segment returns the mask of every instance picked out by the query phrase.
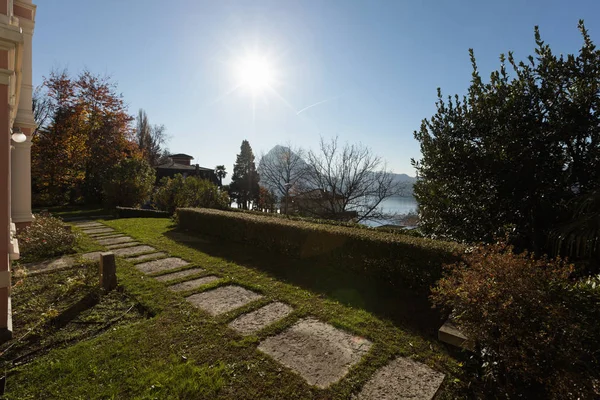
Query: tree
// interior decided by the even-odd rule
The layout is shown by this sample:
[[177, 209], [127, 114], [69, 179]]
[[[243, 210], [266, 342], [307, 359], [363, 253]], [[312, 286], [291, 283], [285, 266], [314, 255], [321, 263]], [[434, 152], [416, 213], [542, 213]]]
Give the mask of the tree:
[[136, 119], [136, 138], [138, 146], [146, 160], [153, 166], [159, 165], [164, 159], [166, 155], [165, 151], [163, 148], [167, 140], [166, 133], [166, 128], [162, 125], [150, 125], [146, 112], [142, 109], [139, 109], [137, 118]]
[[32, 111], [34, 116], [34, 120], [37, 126], [33, 134], [34, 137], [40, 129], [45, 129], [49, 119], [51, 118], [53, 111], [53, 106], [52, 102], [50, 98], [46, 93], [44, 85], [40, 85], [33, 90], [32, 103]]
[[307, 170], [307, 165], [304, 160], [305, 152], [300, 148], [293, 148], [289, 144], [286, 146], [276, 146], [267, 154], [262, 156], [259, 164], [258, 171], [260, 175], [262, 184], [270, 190], [276, 196], [282, 199], [286, 206], [282, 207], [287, 214], [290, 191], [302, 181], [306, 174]]
[[135, 155], [137, 147], [133, 140], [130, 124], [132, 118], [128, 115], [122, 96], [116, 93], [116, 85], [107, 77], [100, 77], [88, 71], [81, 72], [76, 79], [71, 78], [67, 71], [53, 71], [44, 83], [50, 104], [51, 114], [46, 125], [41, 127], [32, 140], [32, 181], [34, 188], [34, 203], [47, 205], [82, 202], [97, 203], [102, 201], [102, 185], [113, 167], [126, 157]]
[[[345, 144], [342, 148], [338, 143], [338, 138], [333, 139], [328, 142], [321, 138], [319, 152], [309, 151], [306, 172], [302, 180], [304, 196], [314, 194], [311, 204], [319, 203], [315, 216], [336, 219], [346, 219], [352, 217], [359, 221], [379, 219], [386, 217], [379, 206], [383, 200], [400, 193], [401, 188], [394, 182], [392, 173], [387, 170], [385, 163], [368, 148], [360, 144], [356, 145]], [[308, 208], [304, 213], [312, 211]]]
[[276, 212], [276, 207], [277, 199], [276, 195], [263, 186], [259, 186], [259, 195], [258, 200], [256, 206], [260, 211], [272, 213]]
[[110, 178], [105, 181], [103, 187], [104, 202], [109, 207], [123, 206], [126, 207], [137, 207], [143, 204], [149, 197], [155, 184], [155, 171], [144, 158], [131, 158], [123, 160], [113, 167], [110, 174]]
[[[510, 231], [515, 244], [535, 250], [544, 249], [549, 231], [559, 223], [559, 217], [571, 199], [592, 192], [600, 186], [600, 52], [596, 50], [581, 20], [579, 26], [583, 39], [583, 46], [577, 55], [556, 56], [540, 37], [539, 30], [535, 27], [536, 55], [528, 57], [528, 62], [516, 62], [512, 53], [500, 56], [500, 69], [491, 73], [489, 83], [484, 83], [478, 71], [474, 55], [470, 52], [473, 69], [471, 85], [466, 96], [443, 99], [438, 88], [437, 113], [429, 120], [424, 120], [415, 137], [421, 144], [422, 160], [413, 162], [420, 178], [415, 187], [415, 195], [420, 205], [421, 225], [427, 233], [467, 241], [488, 241], [505, 231]], [[514, 76], [509, 76], [506, 60], [512, 69]]]
[[246, 139], [242, 141], [240, 154], [238, 154], [234, 166], [234, 170], [230, 187], [230, 193], [232, 197], [240, 207], [247, 210], [251, 202], [257, 202], [259, 193], [259, 175], [256, 170], [255, 162], [255, 158], [249, 143]]
[[219, 186], [222, 187], [223, 187], [222, 181], [227, 175], [226, 169], [224, 165], [217, 165], [215, 168], [215, 173], [217, 177], [219, 180]]

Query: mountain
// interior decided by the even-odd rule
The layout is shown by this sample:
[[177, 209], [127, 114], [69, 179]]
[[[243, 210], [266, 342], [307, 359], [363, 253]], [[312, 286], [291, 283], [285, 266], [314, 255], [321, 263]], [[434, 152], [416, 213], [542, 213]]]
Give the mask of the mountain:
[[405, 186], [402, 195], [405, 196], [412, 196], [413, 194], [413, 186], [417, 179], [416, 177], [413, 177], [406, 174], [392, 174], [393, 176], [393, 182], [403, 186]]

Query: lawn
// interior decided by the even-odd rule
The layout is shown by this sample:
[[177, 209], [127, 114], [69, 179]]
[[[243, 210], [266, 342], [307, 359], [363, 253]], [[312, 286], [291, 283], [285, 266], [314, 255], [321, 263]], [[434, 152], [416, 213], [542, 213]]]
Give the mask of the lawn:
[[[366, 281], [350, 274], [322, 275], [318, 266], [262, 252], [243, 246], [220, 242], [178, 231], [174, 223], [167, 219], [121, 219], [104, 221], [108, 225], [144, 243], [188, 261], [224, 279], [207, 288], [234, 283], [264, 295], [260, 305], [276, 299], [294, 307], [294, 312], [255, 336], [243, 337], [226, 326], [228, 322], [248, 310], [246, 306], [215, 318], [193, 307], [179, 294], [168, 291], [163, 284], [141, 274], [127, 261], [118, 258], [117, 271], [120, 285], [113, 315], [88, 318], [111, 322], [133, 305], [137, 306], [131, 318], [123, 318], [105, 331], [82, 334], [79, 341], [74, 340], [9, 369], [7, 384], [7, 399], [67, 398], [72, 399], [168, 399], [347, 399], [356, 394], [375, 371], [399, 355], [414, 358], [446, 374], [440, 398], [455, 398], [465, 393], [460, 360], [463, 354], [450, 354], [447, 348], [435, 340], [436, 314], [431, 311], [424, 296], [402, 291], [389, 292], [377, 282]], [[342, 380], [326, 389], [311, 387], [300, 377], [258, 350], [256, 345], [268, 336], [281, 332], [299, 319], [308, 315], [373, 341], [372, 349]], [[26, 326], [35, 322], [27, 312], [28, 300], [36, 290], [14, 290], [15, 326]], [[46, 296], [40, 300], [39, 311], [55, 303], [56, 314], [77, 299], [68, 296], [59, 300]], [[51, 282], [39, 283], [32, 277], [23, 277], [22, 288], [38, 285], [51, 289]], [[73, 270], [53, 283], [69, 279], [68, 274], [82, 274], [81, 270]]]

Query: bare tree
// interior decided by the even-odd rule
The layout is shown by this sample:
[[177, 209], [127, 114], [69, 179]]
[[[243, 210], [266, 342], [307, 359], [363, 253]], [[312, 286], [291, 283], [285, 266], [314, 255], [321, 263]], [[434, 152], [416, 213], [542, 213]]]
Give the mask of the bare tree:
[[297, 187], [306, 174], [306, 163], [304, 160], [305, 153], [303, 149], [295, 147], [288, 143], [286, 146], [276, 146], [266, 155], [263, 154], [259, 163], [258, 171], [261, 178], [261, 184], [264, 186], [285, 204], [284, 212], [288, 213], [288, 203], [290, 191]]
[[139, 146], [148, 162], [153, 166], [157, 165], [163, 161], [165, 157], [165, 151], [163, 148], [167, 140], [166, 129], [164, 125], [150, 125], [146, 112], [142, 109], [140, 109], [137, 116], [136, 137]]
[[54, 111], [54, 107], [51, 99], [44, 90], [44, 86], [42, 84], [41, 86], [37, 86], [33, 92], [32, 101], [32, 109], [35, 121], [37, 126], [33, 133], [34, 137], [38, 132], [40, 130], [45, 128], [49, 119], [52, 115]]
[[361, 144], [355, 145], [346, 144], [339, 146], [338, 137], [326, 142], [322, 137], [318, 152], [309, 151], [307, 160], [308, 166], [303, 180], [304, 188], [304, 196], [310, 196], [310, 202], [304, 202], [305, 206], [310, 204], [319, 216], [335, 219], [347, 219], [352, 216], [358, 221], [382, 219], [391, 217], [384, 214], [380, 207], [382, 201], [392, 196], [399, 194], [403, 188], [394, 181], [393, 175], [381, 158], [373, 154], [371, 149]]

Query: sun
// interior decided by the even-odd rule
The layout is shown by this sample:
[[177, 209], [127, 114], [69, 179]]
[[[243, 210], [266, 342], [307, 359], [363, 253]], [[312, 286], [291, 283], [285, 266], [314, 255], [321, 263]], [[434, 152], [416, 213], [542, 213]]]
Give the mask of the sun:
[[237, 67], [237, 72], [240, 86], [246, 88], [255, 96], [261, 94], [273, 86], [275, 79], [275, 73], [269, 61], [266, 57], [257, 55], [250, 55], [241, 60], [240, 61]]

